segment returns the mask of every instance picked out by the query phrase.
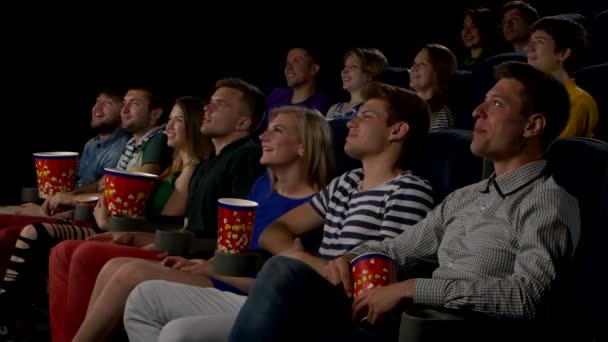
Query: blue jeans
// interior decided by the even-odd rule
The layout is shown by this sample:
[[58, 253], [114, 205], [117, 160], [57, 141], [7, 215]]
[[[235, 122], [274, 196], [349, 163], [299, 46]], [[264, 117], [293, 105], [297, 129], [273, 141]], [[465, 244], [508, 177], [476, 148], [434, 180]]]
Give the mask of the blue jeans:
[[316, 341], [323, 340], [336, 342], [347, 338], [350, 342], [360, 340], [365, 341], [384, 340], [387, 336], [370, 329], [365, 329], [354, 324], [351, 319], [352, 299], [347, 298], [343, 289], [334, 286], [303, 262], [282, 256], [275, 256], [268, 260], [260, 272], [237, 318], [230, 336], [230, 342], [247, 341]]

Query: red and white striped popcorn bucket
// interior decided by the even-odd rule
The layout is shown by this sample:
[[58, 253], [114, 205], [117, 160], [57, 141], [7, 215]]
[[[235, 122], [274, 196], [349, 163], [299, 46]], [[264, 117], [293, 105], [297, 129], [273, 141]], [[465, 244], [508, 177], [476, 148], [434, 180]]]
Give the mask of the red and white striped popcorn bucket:
[[39, 152], [33, 154], [36, 171], [39, 194], [39, 198], [46, 198], [56, 193], [74, 191], [79, 152]]
[[158, 176], [154, 174], [132, 171], [123, 171], [111, 168], [105, 168], [104, 198], [107, 210], [110, 216], [132, 216], [139, 217], [144, 216], [148, 201], [150, 196], [154, 190]]

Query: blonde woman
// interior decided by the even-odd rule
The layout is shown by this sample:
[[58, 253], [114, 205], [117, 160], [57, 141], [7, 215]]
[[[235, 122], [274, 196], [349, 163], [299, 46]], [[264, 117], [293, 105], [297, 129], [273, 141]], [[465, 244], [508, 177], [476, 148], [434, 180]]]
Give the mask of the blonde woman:
[[[260, 177], [253, 186], [248, 198], [259, 203], [250, 249], [258, 249], [257, 240], [264, 228], [281, 215], [307, 201], [316, 193], [325, 187], [334, 177], [335, 169], [330, 129], [322, 114], [315, 110], [294, 106], [276, 108], [269, 114], [270, 122], [267, 129], [260, 136], [263, 152], [260, 163], [268, 168], [268, 173]], [[110, 333], [120, 325], [127, 297], [134, 287], [146, 280], [164, 280], [202, 287], [212, 287], [218, 290], [241, 294], [246, 293], [254, 278], [220, 276], [213, 272], [211, 263], [205, 260], [188, 260], [178, 257], [169, 257], [161, 263], [145, 260], [125, 258], [115, 258], [108, 262], [99, 274], [89, 305], [87, 315], [73, 341], [101, 341], [110, 337]]]
[[374, 48], [355, 48], [344, 54], [344, 67], [341, 73], [343, 85], [343, 89], [349, 93], [350, 98], [348, 102], [340, 102], [331, 106], [326, 116], [328, 120], [339, 118], [350, 118], [354, 116], [363, 103], [362, 95], [362, 91], [366, 84], [372, 81], [377, 81], [381, 79], [388, 67], [388, 61], [382, 52]]

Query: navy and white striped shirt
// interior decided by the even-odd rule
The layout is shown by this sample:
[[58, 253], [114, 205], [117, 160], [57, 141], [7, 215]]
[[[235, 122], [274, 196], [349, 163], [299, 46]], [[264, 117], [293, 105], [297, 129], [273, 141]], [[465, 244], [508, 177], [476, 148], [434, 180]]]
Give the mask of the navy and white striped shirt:
[[325, 218], [323, 239], [319, 252], [320, 256], [332, 258], [343, 255], [355, 247], [367, 241], [382, 241], [386, 238], [395, 238], [410, 226], [415, 224], [426, 216], [433, 206], [432, 187], [428, 181], [419, 177], [408, 171], [373, 189], [361, 191], [360, 184], [363, 180], [364, 174], [362, 169], [356, 169], [345, 173], [336, 179], [311, 199], [310, 203], [320, 216]]

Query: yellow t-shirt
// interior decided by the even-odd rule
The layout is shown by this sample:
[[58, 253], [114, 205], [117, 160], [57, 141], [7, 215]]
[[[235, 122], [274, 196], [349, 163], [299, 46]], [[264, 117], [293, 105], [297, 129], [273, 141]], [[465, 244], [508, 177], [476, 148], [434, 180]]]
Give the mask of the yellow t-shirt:
[[569, 119], [565, 128], [560, 135], [560, 138], [577, 137], [585, 137], [592, 138], [599, 119], [598, 107], [595, 101], [591, 95], [576, 85], [575, 80], [571, 78], [565, 81], [564, 85], [568, 93], [571, 105]]

